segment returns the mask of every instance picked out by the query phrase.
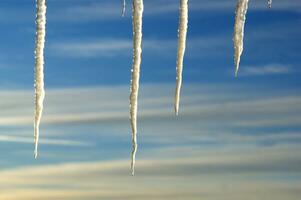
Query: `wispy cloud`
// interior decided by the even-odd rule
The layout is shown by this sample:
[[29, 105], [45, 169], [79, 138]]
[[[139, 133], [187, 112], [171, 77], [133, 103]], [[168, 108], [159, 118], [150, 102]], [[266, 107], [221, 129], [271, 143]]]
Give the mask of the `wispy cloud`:
[[[75, 122], [111, 120], [127, 120], [128, 102], [127, 103], [128, 86], [109, 87], [61, 89], [48, 90], [46, 103], [48, 105], [45, 111], [44, 123]], [[266, 98], [264, 94], [258, 94], [251, 100], [247, 99], [233, 92], [219, 100], [217, 99], [218, 93], [211, 92], [207, 93], [208, 89], [194, 85], [187, 85], [187, 90], [183, 93], [183, 116], [198, 116], [203, 120], [207, 120], [223, 118], [227, 115], [228, 120], [238, 114], [241, 115], [247, 114], [248, 118], [239, 118], [243, 120], [251, 119], [250, 116], [257, 116], [257, 117], [270, 115], [271, 119], [276, 118], [275, 114], [301, 114], [296, 112], [301, 99], [298, 95], [280, 95]], [[161, 85], [152, 84], [142, 86], [140, 106], [141, 112], [140, 117], [169, 117], [172, 112], [172, 106], [171, 97], [167, 96], [173, 92], [173, 86], [169, 84]], [[32, 117], [32, 102], [31, 91], [25, 91], [8, 92], [0, 93], [0, 97], [5, 96], [0, 105], [4, 110], [0, 116], [0, 124], [22, 124], [31, 123]]]
[[252, 76], [265, 75], [286, 74], [291, 73], [295, 70], [292, 69], [292, 67], [286, 65], [272, 64], [268, 64], [270, 65], [258, 66], [244, 66], [241, 71], [240, 74], [240, 75], [245, 76]]
[[[183, 198], [191, 200], [197, 199], [201, 196], [206, 194], [206, 199], [253, 199], [254, 196], [259, 199], [264, 198], [275, 199], [279, 199], [283, 198], [293, 200], [297, 200], [300, 193], [300, 185], [290, 181], [278, 182], [268, 177], [277, 174], [281, 177], [289, 171], [292, 176], [298, 176], [300, 169], [299, 167], [301, 159], [294, 148], [281, 149], [277, 148], [272, 148], [259, 151], [244, 151], [238, 152], [234, 149], [230, 151], [223, 151], [212, 153], [199, 151], [199, 156], [187, 158], [159, 159], [154, 159], [140, 160], [137, 164], [137, 176], [133, 178], [127, 172], [128, 162], [123, 160], [119, 160], [102, 162], [85, 162], [65, 163], [53, 165], [31, 166], [8, 170], [0, 172], [0, 183], [1, 197], [12, 200], [18, 199], [22, 196], [22, 199], [43, 199], [60, 198], [68, 200], [75, 200], [104, 198], [115, 199], [154, 199], [183, 199]], [[154, 182], [160, 182], [160, 189]], [[231, 184], [231, 187], [224, 187]]]
[[[58, 56], [66, 56], [78, 58], [87, 57], [114, 57], [122, 55], [131, 55], [132, 43], [132, 39], [119, 39], [104, 38], [100, 39], [96, 39], [87, 41], [74, 41], [70, 42], [66, 41], [62, 42], [58, 42], [50, 45], [51, 54]], [[190, 57], [196, 55], [200, 55], [201, 51], [203, 56], [209, 54], [204, 52], [210, 51], [215, 53], [216, 56], [220, 52], [221, 56], [223, 52], [218, 50], [220, 48], [225, 46], [225, 38], [211, 36], [213, 37], [203, 37], [189, 38], [187, 42], [188, 49], [191, 53], [187, 56]], [[176, 44], [176, 40], [166, 39], [151, 39], [145, 38], [143, 42], [143, 49], [154, 54], [174, 55], [177, 43]]]
[[[71, 146], [83, 146], [90, 145], [90, 144], [83, 142], [78, 141], [66, 140], [52, 139], [42, 138], [40, 141], [41, 144], [54, 145]], [[0, 137], [0, 142], [6, 142], [23, 143], [33, 143], [33, 141], [32, 137], [16, 136], [5, 135], [1, 134]]]
[[[300, 195], [300, 178], [300, 145], [301, 140], [300, 127], [301, 112], [300, 108], [301, 98], [296, 92], [276, 89], [272, 87], [260, 90], [246, 85], [215, 84], [211, 85], [184, 85], [181, 113], [178, 119], [173, 117], [172, 100], [173, 84], [141, 84], [139, 111], [139, 139], [140, 149], [137, 164], [137, 177], [129, 176], [129, 165], [127, 148], [130, 144], [130, 131], [128, 117], [128, 86], [118, 86], [48, 89], [45, 110], [41, 130], [45, 144], [53, 144], [43, 150], [43, 157], [51, 160], [48, 164], [28, 166], [22, 166], [0, 170], [0, 197], [8, 200], [25, 199], [59, 199], [70, 200], [97, 199], [101, 198], [112, 199], [183, 199], [195, 200], [206, 194], [206, 199], [222, 200], [259, 199], [265, 198], [297, 200]], [[0, 111], [1, 134], [0, 141], [17, 143], [31, 142], [28, 130], [32, 130], [32, 92], [28, 90], [2, 91], [0, 93]], [[16, 148], [2, 156], [1, 160], [24, 158], [23, 149]], [[77, 147], [67, 150], [62, 149], [67, 145]], [[95, 144], [92, 148], [84, 144]], [[61, 149], [56, 148], [60, 143]], [[52, 152], [53, 156], [46, 156]], [[224, 187], [230, 184], [230, 188]], [[17, 133], [21, 130], [22, 134]]]
[[[199, 142], [204, 143], [250, 143], [254, 144], [269, 140], [277, 144], [298, 141], [298, 131], [284, 130], [282, 136], [273, 134], [274, 129], [265, 132], [265, 128], [278, 128], [290, 126], [300, 127], [301, 112], [300, 107], [301, 97], [294, 92], [276, 91], [270, 87], [269, 97], [263, 92], [250, 87], [243, 86], [211, 85], [206, 86], [188, 85], [184, 86], [180, 120], [175, 120], [173, 116], [172, 99], [173, 85], [168, 84], [141, 85], [139, 116], [141, 123], [139, 127], [143, 133], [143, 141], [152, 144], [178, 144]], [[52, 135], [60, 139], [62, 135], [79, 138], [82, 133], [88, 130], [102, 135], [108, 134], [118, 136], [121, 141], [127, 140], [129, 131], [128, 120], [128, 86], [108, 86], [104, 87], [62, 89], [51, 89], [47, 91], [47, 97], [42, 129], [44, 136]], [[19, 127], [28, 133], [33, 121], [32, 112], [32, 98], [31, 91], [21, 90], [22, 91], [0, 92], [1, 101], [0, 106], [2, 112], [0, 116], [0, 125], [8, 127]], [[256, 133], [263, 133], [265, 136], [254, 135], [254, 139], [232, 134], [239, 132], [235, 129], [243, 129]], [[63, 125], [71, 129], [62, 131], [54, 127]], [[8, 130], [10, 135], [19, 136], [18, 130]], [[112, 126], [112, 122], [118, 124], [118, 126]], [[71, 128], [81, 126], [87, 128]], [[216, 124], [220, 124], [218, 130]], [[8, 134], [4, 128], [3, 132]], [[22, 136], [27, 135], [22, 132]]]
[[[150, 158], [139, 161], [139, 173], [137, 177], [148, 177], [152, 176], [165, 177], [180, 177], [184, 175], [195, 176], [209, 174], [217, 174], [229, 173], [233, 174], [240, 173], [261, 173], [286, 172], [289, 170], [298, 174], [301, 170], [298, 166], [301, 162], [301, 157], [295, 151], [301, 148], [296, 147], [291, 147], [281, 148], [275, 147], [273, 148], [265, 148], [254, 150], [241, 149], [241, 152], [236, 152], [237, 148], [224, 151], [203, 151], [199, 149], [196, 153], [191, 148], [186, 154], [190, 153], [194, 156], [189, 156], [185, 158], [176, 156], [172, 158], [166, 158], [164, 153], [157, 159]], [[97, 181], [98, 177], [114, 177], [129, 178], [128, 167], [128, 160], [112, 160], [103, 162], [86, 162], [64, 163], [56, 165], [30, 166], [0, 171], [1, 177], [12, 176], [12, 178], [6, 178], [7, 186], [17, 183], [22, 185], [53, 184], [58, 184], [62, 181], [53, 177], [57, 176], [59, 177], [64, 176], [71, 179], [75, 177], [84, 179], [91, 178], [91, 181]], [[30, 183], [26, 177], [37, 177]], [[75, 185], [81, 185], [85, 183], [79, 182]], [[197, 156], [197, 153], [203, 156]], [[261, 150], [263, 152], [258, 155]]]
[[90, 41], [86, 42], [71, 42], [57, 43], [50, 46], [50, 47], [53, 51], [54, 54], [64, 56], [79, 57], [88, 57], [101, 56], [108, 57], [121, 55], [128, 54], [128, 53], [132, 47], [132, 42], [129, 40], [107, 39], [103, 39], [105, 40]]
[[[117, 20], [121, 20], [121, 3], [118, 1], [88, 2], [84, 2], [78, 1], [75, 3], [70, 4], [68, 1], [58, 1], [53, 4], [58, 8], [51, 13], [49, 13], [50, 20], [63, 21], [74, 21], [72, 22], [90, 21]], [[192, 0], [194, 1], [190, 1], [190, 11], [193, 12], [215, 11], [216, 12], [233, 12], [236, 5], [236, 0], [229, 0], [225, 1], [221, 0], [214, 1], [210, 0], [206, 0], [201, 2], [197, 0]], [[151, 16], [174, 13], [178, 13], [178, 2], [173, 0], [165, 0], [163, 4], [161, 0], [154, 0], [150, 1], [145, 1], [145, 10], [144, 14], [147, 16]], [[299, 12], [301, 7], [298, 1], [291, 0], [284, 1], [274, 2], [273, 6], [273, 10], [286, 10]], [[250, 2], [250, 9], [255, 10], [268, 10], [266, 3], [259, 0], [254, 1]], [[131, 17], [130, 4], [127, 9], [126, 17]], [[66, 5], [63, 3], [67, 3]]]

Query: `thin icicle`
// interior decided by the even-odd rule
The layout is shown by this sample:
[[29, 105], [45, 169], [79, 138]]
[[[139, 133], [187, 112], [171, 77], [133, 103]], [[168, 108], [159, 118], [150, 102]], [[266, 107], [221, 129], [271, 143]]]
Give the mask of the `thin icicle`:
[[268, 5], [270, 9], [272, 6], [272, 0], [268, 0]]
[[175, 114], [178, 115], [179, 110], [180, 94], [182, 82], [182, 78], [183, 62], [185, 52], [186, 44], [186, 39], [188, 23], [188, 0], [180, 0], [179, 17], [178, 39], [177, 61], [176, 66], [176, 83], [175, 100], [175, 104], [174, 106], [175, 110]]
[[35, 107], [34, 130], [34, 141], [35, 145], [34, 156], [36, 159], [38, 155], [39, 129], [39, 126], [41, 119], [43, 107], [43, 103], [45, 95], [44, 86], [44, 75], [43, 71], [44, 65], [44, 48], [45, 38], [46, 16], [46, 0], [36, 0], [37, 11], [36, 20], [36, 36], [35, 63]]
[[132, 175], [134, 175], [135, 163], [135, 159], [137, 148], [137, 105], [139, 85], [140, 70], [141, 60], [141, 56], [142, 50], [141, 46], [142, 42], [142, 27], [143, 5], [143, 0], [133, 0], [133, 55], [133, 59], [132, 72], [131, 77], [132, 75], [130, 94], [130, 118], [132, 130], [132, 146], [131, 163], [131, 167]]
[[235, 72], [235, 76], [237, 76], [239, 68], [240, 60], [241, 55], [243, 51], [243, 46], [244, 32], [244, 28], [248, 6], [248, 1], [250, 0], [238, 0], [236, 9], [236, 13], [234, 31], [234, 39], [233, 37], [234, 45], [234, 54]]
[[126, 6], [126, 0], [123, 0], [122, 14], [122, 18], [123, 17], [125, 16]]

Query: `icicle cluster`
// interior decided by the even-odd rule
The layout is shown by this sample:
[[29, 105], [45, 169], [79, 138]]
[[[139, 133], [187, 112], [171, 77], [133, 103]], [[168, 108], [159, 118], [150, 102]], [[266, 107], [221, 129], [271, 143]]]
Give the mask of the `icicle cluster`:
[[[137, 117], [138, 97], [142, 46], [142, 20], [144, 7], [143, 0], [133, 0], [132, 14], [133, 32], [133, 61], [131, 73], [130, 102], [130, 119], [132, 131], [132, 142], [131, 167], [132, 175], [134, 175], [135, 169], [135, 160], [137, 149]], [[36, 20], [36, 33], [35, 66], [35, 107], [34, 130], [34, 142], [35, 144], [34, 157], [37, 158], [38, 153], [39, 127], [42, 115], [43, 107], [43, 103], [45, 95], [44, 86], [44, 47], [45, 39], [46, 17], [46, 0], [36, 0], [37, 11]], [[175, 108], [175, 114], [178, 115], [182, 80], [183, 63], [186, 45], [186, 41], [188, 24], [188, 0], [180, 0], [179, 14], [178, 45], [176, 67], [176, 75]], [[249, 0], [238, 0], [237, 2], [233, 40], [234, 42], [234, 51], [235, 73], [236, 77], [239, 69], [240, 59], [243, 50], [244, 28]], [[126, 0], [123, 0], [122, 16], [124, 16], [126, 7]], [[268, 0], [269, 8], [272, 4], [272, 0]]]
[[179, 19], [178, 38], [178, 47], [177, 54], [176, 73], [176, 83], [175, 100], [175, 104], [174, 106], [175, 110], [175, 114], [178, 115], [179, 109], [180, 96], [182, 80], [182, 76], [183, 64], [184, 57], [186, 45], [186, 41], [188, 22], [188, 0], [180, 0], [179, 15]]
[[270, 9], [272, 6], [272, 0], [268, 0], [268, 5]]
[[238, 0], [236, 9], [236, 13], [234, 31], [234, 39], [233, 37], [234, 45], [234, 54], [235, 72], [235, 76], [237, 76], [239, 68], [240, 60], [241, 55], [243, 51], [243, 46], [244, 32], [244, 28], [248, 6], [248, 1], [250, 0]]
[[39, 127], [42, 115], [43, 107], [43, 103], [45, 95], [44, 86], [44, 74], [43, 70], [44, 66], [44, 48], [45, 38], [46, 16], [46, 0], [36, 0], [37, 11], [36, 20], [36, 42], [35, 47], [36, 45], [35, 52], [35, 107], [34, 130], [34, 142], [35, 144], [34, 157], [37, 158], [38, 154], [39, 130]]
[[132, 144], [131, 165], [132, 175], [134, 175], [135, 163], [135, 159], [137, 148], [137, 118], [138, 94], [139, 86], [140, 68], [141, 62], [142, 46], [141, 48], [142, 42], [142, 19], [144, 6], [143, 4], [143, 0], [133, 0], [133, 39], [133, 61], [131, 78], [130, 100], [130, 118], [132, 130]]

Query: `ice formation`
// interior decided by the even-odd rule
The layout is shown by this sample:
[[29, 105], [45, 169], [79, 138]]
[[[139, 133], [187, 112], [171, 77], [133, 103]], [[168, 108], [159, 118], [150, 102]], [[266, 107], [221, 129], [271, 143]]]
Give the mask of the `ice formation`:
[[270, 9], [272, 6], [272, 0], [268, 0], [268, 5]]
[[44, 48], [45, 38], [46, 16], [46, 0], [36, 0], [37, 11], [36, 20], [36, 27], [35, 60], [35, 85], [34, 83], [35, 89], [35, 106], [34, 129], [34, 140], [35, 146], [34, 153], [34, 157], [37, 158], [38, 154], [39, 131], [39, 127], [41, 119], [43, 108], [43, 103], [45, 95], [44, 86], [44, 74], [43, 70], [44, 66]]
[[123, 0], [122, 14], [122, 18], [123, 17], [125, 16], [126, 6], [126, 0]]
[[178, 39], [177, 61], [176, 64], [176, 83], [175, 100], [175, 104], [174, 106], [175, 110], [175, 114], [178, 115], [179, 109], [180, 96], [182, 81], [183, 61], [185, 52], [186, 44], [186, 39], [188, 23], [188, 0], [180, 0], [179, 17]]
[[132, 175], [134, 175], [135, 165], [135, 159], [137, 148], [137, 118], [138, 94], [139, 86], [140, 68], [141, 62], [142, 46], [141, 48], [142, 42], [142, 19], [144, 6], [143, 4], [143, 0], [133, 0], [133, 56], [133, 61], [131, 74], [132, 80], [131, 78], [130, 99], [130, 117], [132, 132], [132, 146], [131, 163], [131, 167]]
[[243, 46], [244, 32], [244, 28], [248, 6], [248, 1], [250, 0], [238, 0], [236, 9], [236, 13], [234, 30], [234, 34], [233, 38], [234, 44], [234, 54], [235, 72], [235, 76], [237, 76], [239, 68], [240, 60], [241, 55], [243, 51]]
[[[137, 117], [138, 97], [142, 46], [142, 20], [144, 7], [143, 0], [133, 0], [132, 14], [133, 32], [133, 61], [131, 73], [130, 100], [130, 118], [132, 133], [131, 171], [133, 176], [135, 172], [135, 160], [137, 149]], [[36, 159], [38, 155], [39, 127], [42, 115], [43, 107], [43, 103], [45, 95], [44, 84], [44, 50], [46, 22], [46, 0], [36, 0], [37, 11], [36, 20], [35, 67], [35, 106], [34, 129], [34, 141], [35, 145], [34, 156]], [[175, 104], [174, 106], [176, 115], [178, 115], [182, 80], [183, 62], [185, 53], [188, 22], [188, 0], [180, 0], [179, 15], [178, 40], [178, 44], [176, 66], [176, 79]], [[249, 0], [237, 0], [236, 12], [233, 38], [234, 46], [234, 52], [235, 74], [237, 76], [239, 68], [240, 60], [243, 50], [244, 29]], [[126, 0], [123, 0], [122, 15], [123, 17], [125, 15], [126, 5]], [[272, 0], [268, 0], [268, 6], [272, 7]]]

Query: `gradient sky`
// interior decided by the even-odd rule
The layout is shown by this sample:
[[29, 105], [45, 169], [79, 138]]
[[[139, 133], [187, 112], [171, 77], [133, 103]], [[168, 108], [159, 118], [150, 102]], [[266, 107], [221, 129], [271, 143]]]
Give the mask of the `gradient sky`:
[[245, 29], [245, 46], [238, 78], [234, 78], [233, 50], [232, 37], [234, 21], [235, 0], [190, 0], [189, 26], [184, 67], [182, 95], [179, 118], [173, 115], [173, 98], [175, 86], [175, 73], [178, 15], [178, 0], [146, 0], [143, 25], [143, 48], [138, 115], [138, 148], [135, 178], [130, 175], [131, 130], [128, 117], [129, 89], [132, 52], [131, 2], [127, 1], [126, 17], [121, 18], [122, 0], [47, 0], [47, 32], [45, 54], [45, 80], [46, 92], [45, 107], [41, 127], [39, 159], [33, 160], [33, 127], [34, 93], [33, 84], [35, 24], [35, 5], [33, 0], [0, 0], [0, 111], [0, 200], [85, 200], [108, 199], [117, 200], [138, 199], [153, 200], [179, 199], [196, 200], [299, 200], [301, 195], [301, 90], [300, 67], [301, 4], [299, 0], [273, 0], [273, 9], [268, 9], [266, 0], [250, 0]]

